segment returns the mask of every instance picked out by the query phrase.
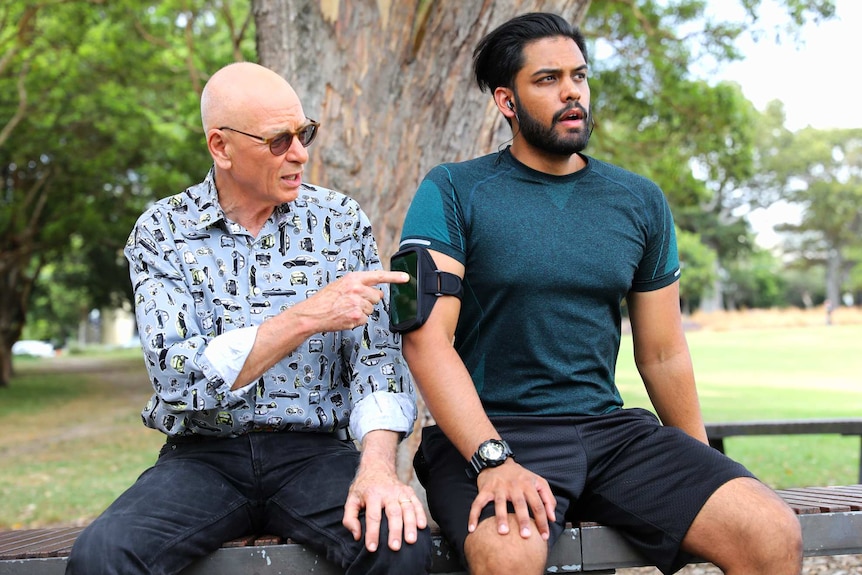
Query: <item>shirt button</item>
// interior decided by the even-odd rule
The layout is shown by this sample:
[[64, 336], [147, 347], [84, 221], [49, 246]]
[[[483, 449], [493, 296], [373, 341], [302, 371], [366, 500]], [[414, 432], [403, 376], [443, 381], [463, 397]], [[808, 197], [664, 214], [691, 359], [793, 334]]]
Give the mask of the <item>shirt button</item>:
[[256, 295], [260, 295], [262, 291], [261, 288], [257, 287], [256, 286], [253, 290], [253, 293]]

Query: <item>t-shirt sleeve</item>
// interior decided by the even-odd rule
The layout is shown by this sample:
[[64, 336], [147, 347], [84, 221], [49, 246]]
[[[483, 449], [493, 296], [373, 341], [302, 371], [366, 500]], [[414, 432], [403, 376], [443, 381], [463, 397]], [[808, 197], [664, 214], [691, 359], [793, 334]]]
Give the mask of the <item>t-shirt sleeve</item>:
[[660, 190], [656, 188], [657, 193], [653, 196], [654, 200], [650, 204], [650, 222], [648, 240], [644, 256], [637, 270], [632, 287], [633, 291], [642, 292], [658, 290], [679, 280], [681, 273], [673, 218], [670, 208], [664, 195]]
[[466, 231], [464, 216], [460, 206], [459, 196], [450, 171], [446, 166], [437, 166], [428, 173], [417, 190], [406, 215], [401, 237], [401, 246], [420, 245], [445, 254], [455, 259], [461, 263], [465, 263]]

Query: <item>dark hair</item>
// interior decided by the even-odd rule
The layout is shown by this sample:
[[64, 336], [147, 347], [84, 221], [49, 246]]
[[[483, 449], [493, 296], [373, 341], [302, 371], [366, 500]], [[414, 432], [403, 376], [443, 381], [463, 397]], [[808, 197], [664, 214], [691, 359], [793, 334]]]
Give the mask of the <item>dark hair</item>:
[[533, 12], [521, 15], [506, 22], [487, 34], [478, 44], [473, 53], [474, 75], [482, 92], [488, 90], [492, 92], [498, 87], [512, 87], [515, 75], [523, 66], [523, 48], [528, 43], [545, 38], [562, 36], [573, 39], [588, 62], [586, 43], [581, 32], [560, 16], [550, 13]]

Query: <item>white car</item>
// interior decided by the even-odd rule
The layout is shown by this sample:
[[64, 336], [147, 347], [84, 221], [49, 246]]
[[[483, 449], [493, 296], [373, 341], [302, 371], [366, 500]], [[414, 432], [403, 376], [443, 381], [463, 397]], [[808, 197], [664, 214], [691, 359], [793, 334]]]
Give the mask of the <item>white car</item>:
[[55, 357], [55, 352], [54, 347], [49, 343], [36, 340], [21, 340], [14, 343], [12, 347], [12, 351], [13, 355], [26, 355], [40, 357]]

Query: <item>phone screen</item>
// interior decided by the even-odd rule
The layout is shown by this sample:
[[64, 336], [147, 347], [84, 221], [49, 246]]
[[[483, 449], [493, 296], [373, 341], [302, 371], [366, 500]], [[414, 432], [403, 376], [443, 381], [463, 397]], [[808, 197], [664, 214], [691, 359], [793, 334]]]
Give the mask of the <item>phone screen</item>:
[[408, 273], [410, 280], [406, 283], [390, 283], [390, 312], [392, 325], [400, 327], [416, 320], [418, 312], [418, 286], [417, 275], [418, 255], [416, 251], [412, 251], [391, 259], [391, 271], [400, 271]]

